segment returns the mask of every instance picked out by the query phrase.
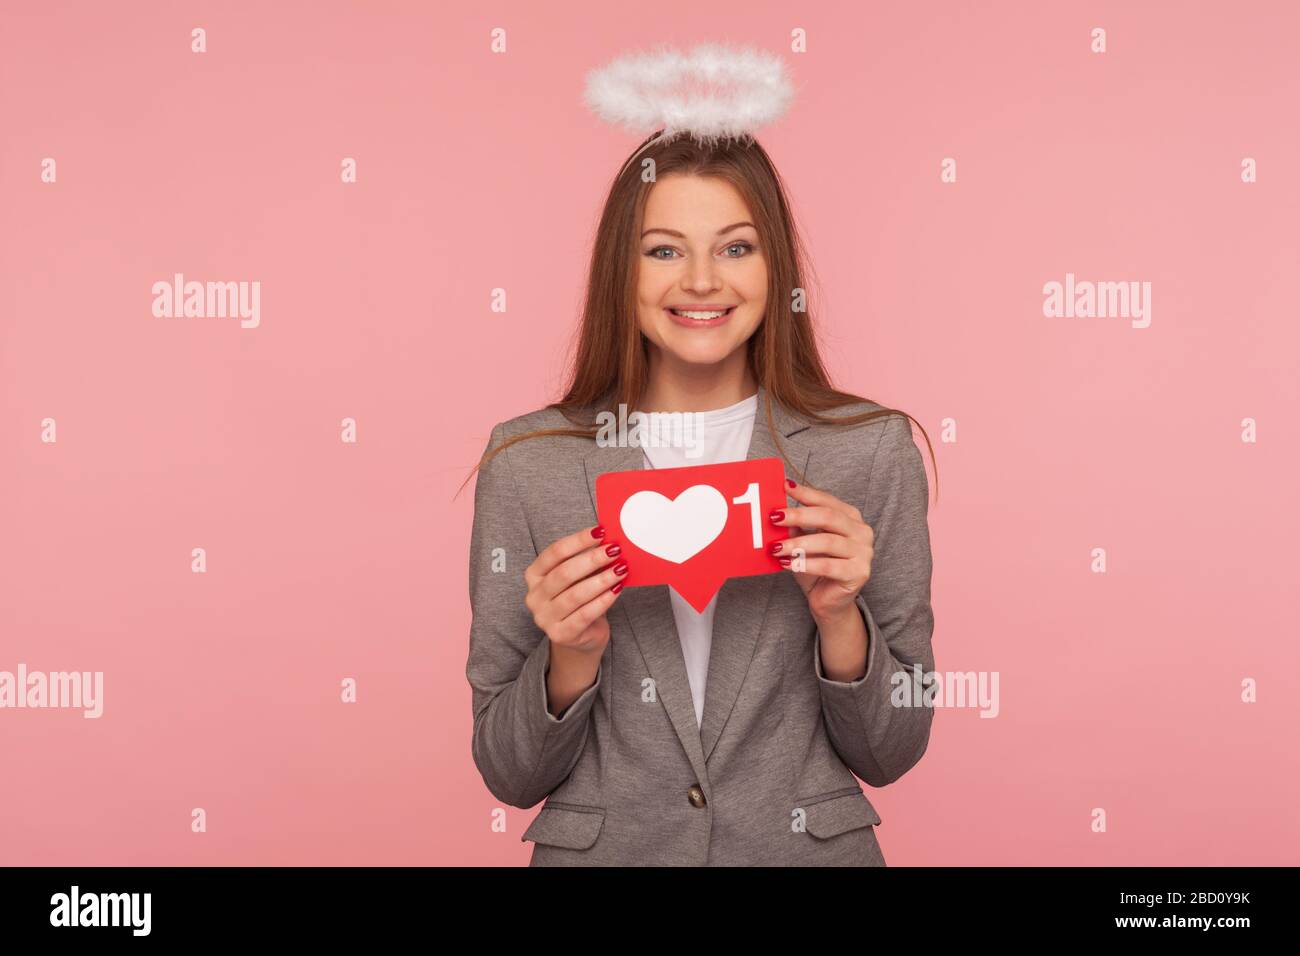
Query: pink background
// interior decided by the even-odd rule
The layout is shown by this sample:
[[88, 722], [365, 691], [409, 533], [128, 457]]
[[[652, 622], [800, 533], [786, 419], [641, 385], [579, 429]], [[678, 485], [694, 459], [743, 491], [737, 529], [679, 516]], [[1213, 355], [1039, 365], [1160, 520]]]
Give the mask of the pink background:
[[[1296, 621], [1297, 303], [1300, 136], [1295, 4], [1149, 3], [657, 4], [643, 19], [616, 5], [287, 3], [6, 4], [0, 31], [0, 670], [104, 670], [104, 717], [63, 710], [0, 710], [0, 862], [11, 864], [522, 864], [529, 854], [519, 837], [535, 812], [507, 808], [507, 833], [489, 827], [495, 806], [471, 761], [466, 559], [473, 486], [453, 499], [495, 424], [556, 398], [599, 206], [610, 179], [640, 138], [597, 121], [579, 101], [584, 72], [631, 48], [712, 40], [754, 44], [784, 56], [799, 88], [793, 112], [761, 137], [787, 181], [816, 263], [826, 352], [841, 385], [915, 414], [936, 442], [941, 499], [932, 512], [937, 668], [1000, 672], [1001, 715], [940, 709], [928, 754], [902, 781], [871, 796], [885, 821], [876, 830], [890, 864], [1296, 864], [1300, 858]], [[151, 283], [180, 271], [190, 279], [262, 282], [262, 324], [151, 316]], [[1070, 272], [1082, 279], [1151, 281], [1153, 321], [1043, 317], [1041, 286]], [[1107, 28], [1109, 53], [1089, 52], [1091, 27]], [[358, 704], [338, 701], [343, 677], [359, 680]], [[191, 548], [207, 548], [208, 574], [190, 573]], [[358, 419], [359, 443], [340, 442], [341, 418]], [[1089, 571], [1091, 548], [1107, 548], [1109, 573]], [[192, 27], [208, 29], [208, 53], [189, 52]], [[491, 28], [507, 30], [508, 53], [489, 53]], [[339, 182], [345, 156], [358, 159], [358, 184]], [[1258, 444], [1240, 442], [1242, 418], [1258, 420]], [[1090, 832], [1091, 808], [1107, 809], [1108, 833]], [[57, 159], [58, 184], [40, 182], [42, 158]], [[509, 290], [506, 315], [488, 309], [495, 287]], [[1240, 702], [1242, 678], [1259, 682], [1258, 703]], [[44, 417], [57, 419], [58, 444], [39, 441]], [[789, 52], [793, 28], [808, 31], [808, 53]], [[957, 159], [958, 182], [940, 183], [940, 161]], [[190, 832], [191, 808], [207, 810], [208, 832]], [[1259, 182], [1240, 182], [1245, 156], [1258, 160]], [[943, 419], [957, 421], [958, 442], [940, 443]]]

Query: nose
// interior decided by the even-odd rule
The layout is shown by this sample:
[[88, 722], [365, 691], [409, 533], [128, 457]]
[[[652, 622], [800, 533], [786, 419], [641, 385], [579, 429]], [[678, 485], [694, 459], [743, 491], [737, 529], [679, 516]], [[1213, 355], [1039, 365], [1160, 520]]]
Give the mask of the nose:
[[689, 262], [687, 275], [685, 279], [685, 288], [694, 293], [705, 294], [716, 291], [720, 288], [716, 265], [710, 255], [701, 257], [693, 257]]

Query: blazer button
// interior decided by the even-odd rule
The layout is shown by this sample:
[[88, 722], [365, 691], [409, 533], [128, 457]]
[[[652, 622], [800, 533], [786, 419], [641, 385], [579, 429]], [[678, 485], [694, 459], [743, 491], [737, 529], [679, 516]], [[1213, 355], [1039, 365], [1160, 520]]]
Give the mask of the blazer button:
[[703, 808], [708, 804], [701, 786], [694, 784], [688, 789], [688, 797], [692, 805], [697, 808]]

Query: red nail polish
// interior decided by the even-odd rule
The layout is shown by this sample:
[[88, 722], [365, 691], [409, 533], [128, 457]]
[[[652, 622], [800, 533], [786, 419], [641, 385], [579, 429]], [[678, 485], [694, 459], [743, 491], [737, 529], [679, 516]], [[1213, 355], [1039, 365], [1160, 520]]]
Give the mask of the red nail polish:
[[783, 541], [776, 541], [771, 544], [769, 550], [770, 554], [775, 555], [781, 554]]
[[769, 520], [774, 523], [778, 523], [785, 517], [785, 510], [774, 510], [769, 516]]
[[622, 590], [624, 586], [624, 582], [620, 581], [610, 588], [610, 592], [617, 594]]
[[621, 547], [616, 543], [612, 543], [605, 548], [605, 553], [610, 557], [615, 557], [621, 554]]
[[789, 568], [792, 563], [791, 559], [788, 557], [779, 557], [778, 561], [783, 568]]
[[597, 526], [590, 531], [593, 538], [598, 539], [603, 538], [606, 532], [603, 526]]
[[612, 569], [616, 575], [622, 576], [628, 572], [628, 566], [626, 561], [620, 561]]
[[797, 485], [795, 481], [791, 479], [787, 478], [786, 482], [789, 488], [795, 488]]

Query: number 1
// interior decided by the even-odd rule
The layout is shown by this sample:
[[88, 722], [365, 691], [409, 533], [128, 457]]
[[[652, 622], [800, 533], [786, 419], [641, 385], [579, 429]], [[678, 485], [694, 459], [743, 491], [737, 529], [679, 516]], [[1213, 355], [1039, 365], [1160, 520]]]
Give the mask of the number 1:
[[759, 483], [750, 483], [744, 494], [731, 500], [735, 504], [749, 504], [751, 512], [751, 523], [753, 539], [753, 547], [759, 550], [762, 546], [762, 539], [760, 515]]

